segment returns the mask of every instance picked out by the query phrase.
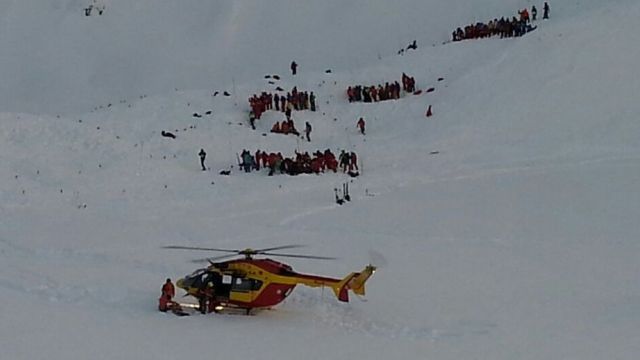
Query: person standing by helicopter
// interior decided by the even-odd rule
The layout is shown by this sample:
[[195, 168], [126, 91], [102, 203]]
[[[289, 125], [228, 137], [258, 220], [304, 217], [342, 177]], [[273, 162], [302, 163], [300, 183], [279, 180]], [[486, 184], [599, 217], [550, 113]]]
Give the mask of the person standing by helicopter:
[[200, 289], [198, 295], [199, 305], [199, 309], [202, 314], [212, 311], [214, 302], [215, 294], [213, 284], [213, 282], [208, 282], [205, 287]]
[[158, 309], [162, 312], [166, 312], [170, 310], [175, 311], [180, 310], [179, 305], [172, 300], [175, 295], [175, 289], [172, 283], [170, 278], [167, 278], [165, 284], [163, 284], [161, 292], [162, 292], [161, 296], [159, 299], [159, 304]]
[[172, 297], [175, 297], [175, 288], [170, 278], [167, 278], [165, 284], [163, 284], [162, 289], [162, 294], [166, 294], [168, 295], [170, 300], [174, 298]]

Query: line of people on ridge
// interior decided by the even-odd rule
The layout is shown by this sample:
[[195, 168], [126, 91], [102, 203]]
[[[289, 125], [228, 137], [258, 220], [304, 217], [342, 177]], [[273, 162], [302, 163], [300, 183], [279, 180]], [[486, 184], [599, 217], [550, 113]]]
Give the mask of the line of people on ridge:
[[277, 171], [281, 174], [295, 175], [302, 174], [318, 174], [322, 172], [329, 171], [337, 172], [339, 167], [344, 172], [352, 173], [354, 169], [358, 172], [357, 155], [355, 152], [347, 152], [343, 149], [338, 158], [328, 148], [323, 152], [319, 150], [314, 152], [312, 156], [307, 152], [301, 153], [295, 150], [295, 158], [285, 157], [279, 152], [277, 153], [257, 150], [254, 155], [249, 151], [245, 149], [241, 153], [239, 166], [247, 173], [253, 170], [260, 171], [261, 168], [269, 169], [268, 175], [273, 176]]
[[[529, 12], [526, 8], [522, 10], [518, 11], [519, 18], [513, 17], [511, 19], [503, 17], [499, 19], [494, 19], [486, 23], [479, 22], [475, 24], [468, 25], [463, 29], [459, 27], [452, 33], [452, 39], [454, 42], [469, 39], [473, 39], [486, 38], [499, 35], [500, 38], [517, 37], [522, 36], [531, 31], [535, 30], [538, 26], [532, 26], [531, 22], [537, 20], [537, 8], [533, 5], [531, 11], [531, 18]], [[550, 9], [546, 1], [543, 8], [543, 19], [548, 19]]]
[[393, 83], [386, 82], [384, 86], [380, 84], [376, 86], [361, 86], [363, 85], [349, 86], [347, 89], [347, 97], [349, 102], [363, 102], [367, 103], [399, 99], [401, 90], [400, 85], [397, 81]]

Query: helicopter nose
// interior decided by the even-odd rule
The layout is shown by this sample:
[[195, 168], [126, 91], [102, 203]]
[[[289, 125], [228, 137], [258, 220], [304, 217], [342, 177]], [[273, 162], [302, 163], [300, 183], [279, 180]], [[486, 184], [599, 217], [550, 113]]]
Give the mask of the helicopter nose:
[[182, 278], [178, 280], [177, 279], [176, 286], [178, 287], [186, 290], [187, 284], [185, 284], [185, 280], [186, 279]]

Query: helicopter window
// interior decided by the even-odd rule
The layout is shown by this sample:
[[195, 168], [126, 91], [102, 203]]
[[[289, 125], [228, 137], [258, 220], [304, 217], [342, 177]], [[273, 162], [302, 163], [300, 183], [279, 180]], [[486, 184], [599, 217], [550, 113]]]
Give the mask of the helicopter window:
[[262, 286], [263, 282], [259, 280], [254, 280], [252, 281], [253, 283], [252, 290], [259, 290]]
[[262, 281], [252, 279], [242, 278], [235, 278], [234, 280], [233, 289], [231, 290], [238, 291], [251, 291], [260, 289], [262, 285]]
[[232, 277], [229, 275], [223, 275], [222, 279], [222, 283], [225, 284], [232, 284]]

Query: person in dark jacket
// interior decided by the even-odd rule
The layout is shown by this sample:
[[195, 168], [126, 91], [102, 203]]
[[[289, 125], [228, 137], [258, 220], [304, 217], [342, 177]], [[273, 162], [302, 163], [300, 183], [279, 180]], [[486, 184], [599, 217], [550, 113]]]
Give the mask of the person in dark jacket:
[[306, 122], [305, 125], [305, 134], [308, 142], [309, 141], [310, 143], [310, 134], [312, 130], [311, 124], [308, 122]]
[[549, 14], [550, 10], [549, 6], [547, 2], [545, 2], [543, 8], [543, 19], [549, 19]]
[[358, 120], [357, 125], [357, 126], [360, 130], [361, 134], [365, 135], [365, 122], [363, 118], [362, 117]]
[[298, 64], [294, 61], [293, 60], [290, 66], [292, 73], [292, 75], [296, 75], [297, 71]]
[[201, 166], [203, 171], [205, 171], [207, 170], [204, 163], [207, 153], [203, 150], [205, 149], [201, 149], [198, 155], [199, 155], [200, 159]]
[[314, 112], [316, 111], [316, 97], [314, 93], [312, 91], [309, 96], [310, 106], [310, 110]]

